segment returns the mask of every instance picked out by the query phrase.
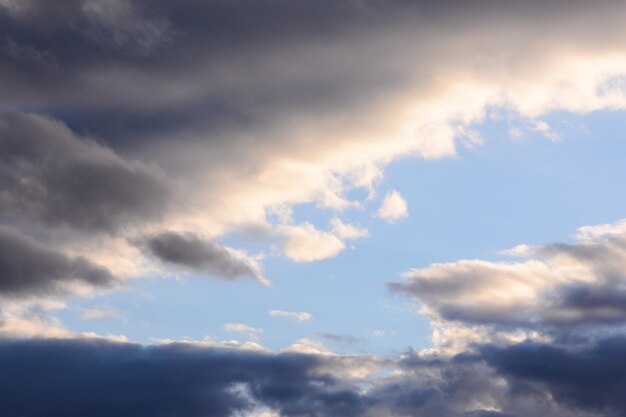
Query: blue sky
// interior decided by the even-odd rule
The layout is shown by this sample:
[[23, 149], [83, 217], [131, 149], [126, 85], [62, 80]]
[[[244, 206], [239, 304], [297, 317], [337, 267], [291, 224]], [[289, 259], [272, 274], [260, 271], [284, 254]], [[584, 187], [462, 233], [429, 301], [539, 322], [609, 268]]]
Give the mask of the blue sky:
[[[430, 161], [408, 157], [386, 166], [384, 179], [377, 185], [378, 197], [361, 208], [349, 209], [340, 214], [342, 219], [369, 229], [369, 236], [351, 243], [351, 248], [330, 259], [312, 263], [297, 263], [280, 256], [270, 256], [264, 262], [266, 274], [274, 283], [268, 289], [255, 282], [223, 282], [181, 273], [176, 279], [142, 278], [124, 290], [90, 299], [77, 299], [72, 307], [58, 314], [73, 331], [120, 334], [145, 343], [159, 339], [205, 338], [257, 340], [271, 349], [281, 349], [302, 338], [317, 339], [341, 353], [372, 352], [383, 354], [400, 353], [408, 348], [421, 349], [431, 346], [428, 319], [418, 314], [415, 304], [387, 290], [385, 284], [398, 279], [401, 273], [411, 268], [465, 259], [511, 260], [498, 252], [518, 245], [572, 241], [577, 226], [617, 222], [626, 211], [626, 195], [621, 193], [618, 179], [626, 175], [622, 157], [626, 152], [626, 125], [622, 112], [606, 111], [583, 115], [559, 112], [543, 118], [560, 137], [556, 141], [527, 128], [522, 137], [512, 138], [509, 131], [519, 125], [524, 130], [526, 121], [509, 118], [490, 120], [475, 127], [483, 139], [483, 144], [459, 148], [458, 156]], [[390, 224], [372, 215], [383, 196], [390, 190], [398, 190], [408, 202], [410, 217], [396, 224]], [[338, 214], [330, 210], [319, 210], [313, 204], [294, 207], [294, 219], [310, 222], [320, 229], [327, 228], [329, 220]], [[313, 319], [303, 322], [268, 315], [269, 310], [311, 312]], [[98, 320], [80, 318], [86, 310], [103, 307], [116, 309], [119, 314]], [[225, 330], [224, 323], [243, 323], [263, 331], [251, 336]], [[255, 246], [233, 235], [223, 241]], [[330, 340], [322, 334], [344, 336], [340, 342]], [[365, 199], [366, 193], [356, 190], [355, 197]]]

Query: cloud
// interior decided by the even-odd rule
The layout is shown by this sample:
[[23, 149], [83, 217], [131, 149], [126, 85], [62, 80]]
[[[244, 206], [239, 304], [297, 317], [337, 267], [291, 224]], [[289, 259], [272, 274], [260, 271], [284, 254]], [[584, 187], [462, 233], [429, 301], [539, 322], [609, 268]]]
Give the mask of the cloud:
[[235, 332], [240, 332], [247, 333], [251, 335], [258, 335], [258, 334], [263, 332], [263, 330], [261, 329], [255, 328], [245, 324], [241, 323], [228, 323], [224, 324], [224, 329], [228, 331]]
[[[232, 351], [195, 347], [188, 344], [173, 344], [146, 348], [128, 343], [112, 343], [99, 340], [37, 340], [25, 342], [1, 342], [0, 355], [4, 371], [0, 377], [0, 385], [5, 393], [14, 393], [11, 400], [3, 403], [1, 413], [7, 415], [21, 415], [44, 414], [48, 416], [76, 416], [89, 414], [95, 417], [111, 415], [126, 416], [142, 415], [147, 417], [171, 415], [200, 416], [230, 416], [238, 412], [251, 412], [258, 402], [279, 411], [282, 415], [302, 415], [315, 412], [321, 415], [332, 415], [345, 410], [352, 416], [360, 409], [357, 395], [340, 390], [333, 378], [326, 375], [315, 376], [311, 374], [319, 362], [316, 357], [290, 354], [275, 356], [249, 351]], [[47, 367], [40, 367], [41, 360], [45, 355]], [[246, 387], [245, 392], [234, 388], [241, 384]], [[41, 401], [23, 400], [36, 397]]]
[[194, 233], [164, 232], [145, 239], [145, 245], [152, 255], [165, 263], [185, 268], [193, 271], [202, 272], [232, 280], [247, 276], [255, 278], [268, 285], [269, 281], [264, 277], [260, 266], [257, 261], [240, 251], [223, 246], [216, 242], [202, 239]]
[[560, 138], [559, 134], [555, 132], [549, 124], [544, 121], [536, 120], [531, 124], [531, 130], [538, 132], [545, 136], [547, 138], [553, 141], [558, 141]]
[[267, 313], [271, 316], [288, 318], [296, 320], [300, 322], [311, 320], [312, 316], [309, 312], [295, 312], [280, 310], [271, 310]]
[[[277, 2], [239, 1], [22, 1], [0, 0], [0, 224], [0, 292], [8, 298], [59, 294], [74, 286], [108, 288], [118, 280], [99, 263], [141, 265], [147, 260], [127, 247], [139, 236], [148, 237], [145, 246], [163, 265], [236, 279], [247, 275], [263, 280], [257, 260], [213, 240], [251, 224], [266, 225], [270, 235], [281, 237], [285, 255], [299, 262], [335, 257], [346, 245], [344, 240], [364, 236], [364, 229], [335, 220], [327, 232], [307, 223], [292, 225], [288, 215], [272, 218], [273, 209], [307, 203], [335, 214], [361, 204], [350, 200], [354, 188], [365, 188], [371, 197], [387, 163], [402, 157], [438, 158], [455, 156], [457, 143], [496, 108], [522, 117], [531, 130], [554, 136], [550, 127], [536, 122], [552, 111], [586, 112], [626, 108], [623, 78], [626, 73], [624, 3], [571, 1], [484, 2], [480, 0], [425, 2], [363, 0], [354, 2], [320, 1]], [[433, 322], [435, 343], [470, 340], [452, 347], [461, 354], [447, 358], [440, 349], [389, 360], [391, 368], [377, 377], [353, 380], [355, 371], [318, 341], [303, 338], [289, 348], [309, 355], [230, 351], [184, 344], [151, 347], [94, 340], [0, 341], [0, 388], [5, 395], [0, 415], [84, 416], [249, 415], [262, 407], [283, 416], [320, 416], [578, 417], [624, 415], [622, 339], [607, 340], [606, 333], [620, 330], [624, 317], [624, 224], [585, 228], [576, 243], [518, 247], [510, 253], [527, 257], [519, 262], [464, 260], [413, 270], [392, 287], [419, 299]], [[0, 327], [5, 334], [67, 336], [62, 325], [35, 312], [3, 313]], [[404, 216], [400, 197], [379, 215], [395, 222]]]
[[277, 226], [273, 234], [277, 236], [283, 241], [282, 248], [285, 255], [296, 262], [311, 262], [335, 257], [346, 248], [345, 240], [358, 239], [368, 236], [368, 231], [358, 226], [344, 223], [339, 218], [335, 217], [330, 220], [332, 228], [330, 231], [323, 231], [318, 229], [310, 223], [306, 222], [302, 224], [284, 224]]
[[321, 333], [316, 333], [318, 336], [331, 343], [335, 345], [354, 345], [360, 343], [361, 341], [360, 339], [351, 335], [345, 334], [326, 333], [320, 332]]
[[580, 229], [578, 240], [573, 244], [555, 243], [536, 247], [520, 245], [504, 253], [529, 258], [518, 262], [494, 262], [479, 260], [461, 260], [456, 262], [435, 264], [425, 268], [410, 270], [404, 274], [405, 282], [390, 283], [391, 289], [417, 298], [422, 304], [422, 311], [438, 323], [435, 327], [451, 322], [468, 325], [489, 333], [489, 329], [517, 332], [525, 328], [527, 338], [532, 332], [559, 337], [585, 334], [587, 338], [594, 334], [612, 332], [621, 327], [626, 317], [626, 276], [624, 272], [626, 265], [626, 237], [623, 233], [622, 221], [611, 226], [605, 225], [599, 228], [585, 227]]
[[408, 218], [408, 207], [406, 201], [398, 191], [392, 191], [387, 194], [384, 199], [377, 213], [377, 216], [385, 220], [389, 223], [395, 223], [401, 220]]
[[[626, 374], [623, 358], [626, 342], [623, 338], [603, 339], [582, 347], [566, 347], [537, 343], [521, 343], [504, 346], [484, 344], [455, 357], [429, 357], [413, 352], [385, 360], [370, 355], [354, 356], [287, 352], [276, 354], [255, 350], [227, 349], [189, 343], [170, 343], [148, 346], [96, 338], [60, 339], [0, 340], [0, 389], [7, 395], [0, 408], [2, 415], [82, 416], [137, 415], [152, 417], [183, 414], [187, 416], [221, 416], [250, 415], [261, 411], [291, 417], [314, 415], [322, 417], [356, 416], [397, 417], [409, 415], [419, 417], [442, 415], [453, 417], [610, 417], [623, 415], [626, 410], [622, 387]], [[381, 363], [386, 372], [379, 374], [354, 372], [364, 366], [380, 370]]]
[[105, 231], [111, 232], [124, 225], [157, 216], [162, 213], [170, 193], [169, 182], [157, 168], [135, 161], [124, 160], [110, 149], [75, 134], [63, 124], [52, 119], [34, 114], [0, 112], [0, 218], [6, 221], [14, 221], [51, 226], [64, 226], [90, 232]]
[[[263, 224], [286, 236], [285, 255], [301, 262], [332, 258], [346, 246], [342, 239], [365, 233], [336, 226], [334, 233], [286, 228], [268, 221], [272, 208], [308, 203], [338, 212], [361, 204], [346, 197], [353, 188], [366, 188], [371, 196], [386, 164], [400, 157], [442, 158], [455, 155], [457, 142], [488, 116], [490, 109], [504, 109], [532, 122], [555, 110], [579, 112], [626, 108], [621, 78], [626, 72], [623, 50], [626, 31], [618, 18], [625, 10], [620, 2], [603, 2], [600, 6], [577, 2], [564, 10], [558, 1], [486, 4], [482, 1], [417, 3], [394, 1], [270, 3], [262, 6], [251, 0], [239, 2], [69, 1], [53, 6], [47, 1], [2, 1], [0, 9], [0, 108], [5, 109], [0, 177], [0, 220], [35, 229], [47, 241], [63, 227], [82, 232], [80, 237], [69, 234], [56, 241], [73, 248], [87, 247], [125, 264], [141, 265], [146, 259], [117, 249], [128, 238], [170, 230], [189, 230], [215, 238], [251, 224]], [[312, 249], [313, 241], [325, 245], [323, 251]], [[111, 234], [111, 240], [102, 239], [96, 231]]]
[[333, 228], [333, 232], [339, 237], [343, 239], [356, 239], [360, 238], [367, 237], [369, 233], [367, 229], [364, 229], [355, 225], [347, 224], [343, 223], [339, 218], [335, 217], [331, 219], [331, 224]]
[[306, 223], [302, 225], [289, 225], [281, 226], [280, 233], [284, 236], [286, 240], [284, 244], [284, 253], [291, 259], [298, 262], [309, 262], [332, 258], [341, 252], [345, 247], [345, 243], [333, 233], [318, 230], [311, 223]]
[[69, 256], [49, 248], [29, 238], [20, 235], [0, 225], [0, 297], [23, 297], [53, 295], [57, 295], [71, 291], [74, 287], [82, 285], [91, 287], [110, 288], [119, 282], [109, 271], [82, 258]]
[[50, 338], [67, 338], [72, 336], [71, 331], [61, 323], [61, 321], [50, 314], [50, 310], [61, 309], [66, 307], [65, 305], [48, 301], [48, 302], [32, 303], [28, 304], [24, 303], [20, 303], [16, 305], [6, 305], [10, 303], [4, 302], [0, 314], [0, 339]]
[[97, 320], [107, 318], [117, 317], [122, 316], [122, 313], [117, 309], [111, 306], [105, 306], [101, 306], [92, 308], [84, 311], [81, 315], [82, 318], [88, 320]]
[[486, 346], [481, 348], [481, 355], [488, 364], [510, 381], [512, 389], [516, 387], [535, 393], [546, 392], [554, 398], [555, 402], [567, 407], [594, 412], [598, 415], [615, 416], [622, 414], [626, 409], [626, 402], [619, 393], [626, 379], [625, 367], [615, 365], [624, 359], [625, 338], [610, 338], [601, 340], [593, 345], [575, 349], [541, 344], [528, 343], [505, 347]]
[[157, 48], [169, 42], [173, 34], [168, 20], [162, 17], [151, 17], [141, 16], [134, 4], [118, 0], [103, 1], [99, 0], [86, 0], [81, 3], [81, 10], [87, 24], [84, 30], [87, 37], [93, 39], [96, 43], [111, 47], [124, 48], [146, 55], [152, 52]]

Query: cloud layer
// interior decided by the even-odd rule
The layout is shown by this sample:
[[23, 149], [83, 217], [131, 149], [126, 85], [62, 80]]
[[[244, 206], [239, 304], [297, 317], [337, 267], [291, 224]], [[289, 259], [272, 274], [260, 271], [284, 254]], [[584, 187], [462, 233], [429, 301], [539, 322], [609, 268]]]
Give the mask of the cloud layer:
[[338, 357], [325, 355], [284, 353], [279, 355], [243, 350], [227, 350], [191, 344], [171, 344], [146, 347], [122, 342], [83, 338], [0, 342], [0, 389], [7, 395], [0, 412], [5, 415], [83, 416], [142, 415], [147, 417], [168, 416], [233, 416], [265, 409], [273, 410], [281, 416], [311, 416], [328, 417], [351, 416], [423, 416], [444, 415], [452, 417], [569, 416], [620, 416], [626, 411], [622, 393], [626, 379], [625, 356], [626, 341], [622, 338], [602, 340], [583, 349], [568, 349], [541, 344], [524, 343], [505, 347], [482, 345], [473, 352], [447, 359], [428, 359], [411, 352], [386, 365], [396, 370], [391, 376], [373, 378], [349, 376], [368, 357]]
[[[576, 1], [564, 9], [559, 1], [514, 3], [481, 1], [422, 3], [395, 1], [269, 3], [261, 7], [255, 2], [194, 2], [66, 0], [53, 7], [43, 0], [4, 1], [0, 9], [0, 82], [3, 86], [0, 138], [2, 153], [0, 220], [19, 234], [25, 227], [41, 237], [42, 244], [58, 244], [90, 259], [114, 258], [139, 270], [151, 261], [123, 243], [168, 232], [197, 234], [215, 239], [233, 231], [257, 227], [285, 240], [278, 250], [295, 261], [317, 261], [338, 255], [345, 246], [344, 238], [364, 236], [364, 231], [333, 224], [334, 233], [321, 231], [307, 223], [289, 224], [271, 216], [281, 207], [307, 203], [336, 212], [368, 204], [348, 197], [350, 189], [365, 188], [371, 200], [386, 163], [405, 155], [435, 158], [455, 155], [457, 141], [477, 142], [470, 125], [483, 121], [494, 107], [529, 119], [545, 131], [538, 117], [554, 110], [581, 112], [625, 107], [622, 78], [626, 71], [624, 44], [626, 33], [619, 19], [624, 7], [620, 2], [603, 2], [601, 7]], [[393, 193], [383, 204], [379, 215], [393, 222], [407, 216], [404, 202]]]

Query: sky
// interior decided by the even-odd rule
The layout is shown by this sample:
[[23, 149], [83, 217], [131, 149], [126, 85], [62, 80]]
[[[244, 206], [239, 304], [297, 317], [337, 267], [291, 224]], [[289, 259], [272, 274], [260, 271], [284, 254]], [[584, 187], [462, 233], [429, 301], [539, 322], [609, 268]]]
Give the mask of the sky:
[[462, 1], [300, 0], [167, 1], [163, 0], [0, 0], [0, 391], [0, 416], [67, 417], [131, 416], [162, 417], [407, 417], [610, 417], [626, 415], [626, 205], [622, 179], [626, 177], [626, 35], [624, 2], [469, 0]]

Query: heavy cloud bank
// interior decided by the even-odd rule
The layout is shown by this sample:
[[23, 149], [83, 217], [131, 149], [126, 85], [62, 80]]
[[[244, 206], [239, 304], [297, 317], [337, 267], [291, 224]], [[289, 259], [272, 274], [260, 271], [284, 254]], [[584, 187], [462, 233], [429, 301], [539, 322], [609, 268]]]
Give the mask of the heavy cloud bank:
[[[345, 236], [320, 230], [305, 221], [299, 224], [277, 213], [303, 202], [337, 212], [366, 203], [349, 198], [351, 188], [367, 188], [371, 197], [387, 163], [403, 155], [438, 158], [454, 155], [459, 141], [479, 143], [471, 125], [482, 122], [495, 107], [540, 125], [539, 117], [555, 110], [580, 112], [625, 108], [622, 78], [626, 71], [624, 3], [615, 1], [589, 2], [531, 1], [447, 1], [437, 2], [375, 1], [233, 1], [139, 1], [67, 0], [58, 2], [1, 0], [0, 11], [0, 223], [66, 253], [96, 260], [111, 269], [124, 262], [131, 277], [181, 266], [171, 261], [151, 266], [150, 246], [128, 247], [162, 233], [205, 236], [204, 250], [233, 230], [261, 230], [286, 241], [278, 251], [297, 262], [315, 261], [336, 256], [347, 247]], [[395, 211], [382, 217], [398, 221], [410, 212], [397, 198]], [[233, 269], [204, 266], [193, 270], [213, 275]], [[330, 248], [322, 252], [311, 243], [323, 239]]]
[[451, 417], [620, 416], [626, 413], [623, 391], [626, 387], [626, 338], [614, 338], [576, 349], [533, 343], [525, 343], [507, 346], [480, 345], [471, 351], [452, 357], [428, 357], [411, 352], [385, 363], [394, 372], [385, 376], [356, 377], [349, 371], [359, 364], [359, 358], [291, 353], [274, 354], [241, 350], [227, 350], [191, 344], [177, 344], [145, 346], [92, 339], [5, 340], [0, 343], [0, 388], [3, 393], [0, 416], [22, 415], [55, 417], [90, 416], [235, 416], [269, 409], [281, 416], [446, 416]]

